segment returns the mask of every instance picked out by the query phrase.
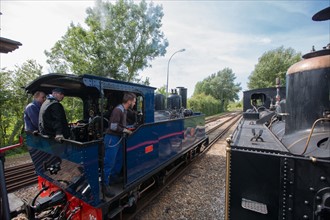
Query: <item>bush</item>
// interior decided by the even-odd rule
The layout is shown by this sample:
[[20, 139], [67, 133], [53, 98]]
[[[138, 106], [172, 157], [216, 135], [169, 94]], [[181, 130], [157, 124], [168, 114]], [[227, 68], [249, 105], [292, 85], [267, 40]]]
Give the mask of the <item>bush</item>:
[[243, 100], [236, 102], [230, 102], [228, 106], [228, 111], [237, 111], [241, 110], [242, 112]]
[[220, 113], [221, 106], [220, 101], [215, 99], [215, 98], [210, 95], [206, 95], [202, 93], [202, 94], [195, 95], [189, 99], [188, 100], [188, 108], [193, 109], [191, 110], [201, 112], [208, 116], [214, 115]]

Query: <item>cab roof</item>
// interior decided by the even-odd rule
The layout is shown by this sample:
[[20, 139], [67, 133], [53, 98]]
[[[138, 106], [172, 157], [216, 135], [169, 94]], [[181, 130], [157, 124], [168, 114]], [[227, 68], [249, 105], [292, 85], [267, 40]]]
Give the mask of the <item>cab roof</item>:
[[93, 96], [99, 96], [101, 88], [106, 89], [113, 90], [134, 92], [143, 94], [148, 93], [153, 93], [156, 88], [134, 83], [125, 82], [103, 77], [86, 74], [84, 75], [62, 74], [54, 73], [50, 73], [39, 77], [33, 81], [25, 87], [26, 92], [33, 94], [37, 91], [43, 91], [46, 93], [51, 93], [54, 88], [59, 88], [63, 89], [66, 96], [80, 97]]

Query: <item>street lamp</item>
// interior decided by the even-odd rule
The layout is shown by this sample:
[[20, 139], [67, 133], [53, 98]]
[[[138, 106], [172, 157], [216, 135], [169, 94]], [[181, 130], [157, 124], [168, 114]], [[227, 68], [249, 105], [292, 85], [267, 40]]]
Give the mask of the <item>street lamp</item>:
[[176, 53], [183, 52], [186, 50], [184, 49], [180, 49], [182, 50], [179, 50], [173, 53], [170, 58], [168, 62], [167, 73], [167, 77], [166, 92], [166, 103], [167, 101], [168, 93], [168, 89], [169, 75], [169, 68], [170, 62], [172, 58]]

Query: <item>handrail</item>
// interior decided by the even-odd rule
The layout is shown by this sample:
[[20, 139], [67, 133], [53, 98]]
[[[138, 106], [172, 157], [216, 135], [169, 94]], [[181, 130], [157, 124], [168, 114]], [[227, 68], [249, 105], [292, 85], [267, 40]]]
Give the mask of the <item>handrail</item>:
[[4, 153], [4, 152], [15, 148], [23, 145], [23, 139], [21, 135], [19, 138], [19, 143], [17, 144], [12, 145], [1, 148], [0, 149], [0, 153]]
[[314, 130], [317, 123], [321, 121], [330, 121], [330, 118], [320, 118], [316, 120], [313, 124], [312, 128], [308, 137], [308, 139], [305, 146], [304, 151], [300, 154], [303, 155], [305, 153], [307, 149], [312, 135]]
[[[100, 139], [90, 141], [82, 142], [69, 139], [64, 138], [62, 139], [60, 140], [62, 141], [57, 141], [57, 142], [61, 143], [65, 142], [78, 145], [81, 146], [89, 145], [92, 144], [101, 142], [104, 140]], [[44, 135], [40, 133], [35, 133], [32, 135], [37, 136], [39, 136], [45, 139], [51, 139], [55, 141], [56, 141], [54, 138], [47, 135]]]
[[92, 144], [96, 143], [99, 143], [103, 141], [104, 140], [100, 139], [84, 142], [81, 142], [69, 139], [62, 139], [63, 142], [67, 142], [69, 143], [78, 145], [83, 146]]

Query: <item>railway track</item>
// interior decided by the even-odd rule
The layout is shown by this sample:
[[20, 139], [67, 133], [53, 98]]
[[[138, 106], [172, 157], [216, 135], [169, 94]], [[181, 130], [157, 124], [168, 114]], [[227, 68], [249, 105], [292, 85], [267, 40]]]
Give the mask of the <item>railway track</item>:
[[[241, 118], [241, 114], [238, 112], [236, 113], [232, 113], [227, 115], [226, 117], [229, 117], [225, 120], [220, 122], [220, 123], [206, 131], [206, 133], [209, 137], [209, 145], [210, 147], [215, 143], [222, 137], [223, 137], [230, 128]], [[225, 126], [225, 125], [230, 122], [231, 123], [227, 126]], [[225, 117], [220, 117], [223, 118]]]
[[218, 120], [229, 116], [232, 115], [239, 113], [240, 112], [229, 112], [231, 113], [227, 113], [222, 115], [218, 115], [207, 117], [206, 116], [205, 123], [206, 124], [207, 124]]
[[31, 162], [32, 163], [28, 163], [16, 166], [10, 167], [5, 169], [5, 175], [7, 190], [7, 192], [12, 192], [16, 190], [20, 189], [26, 186], [37, 183], [37, 176], [35, 173], [35, 171], [33, 163]]

